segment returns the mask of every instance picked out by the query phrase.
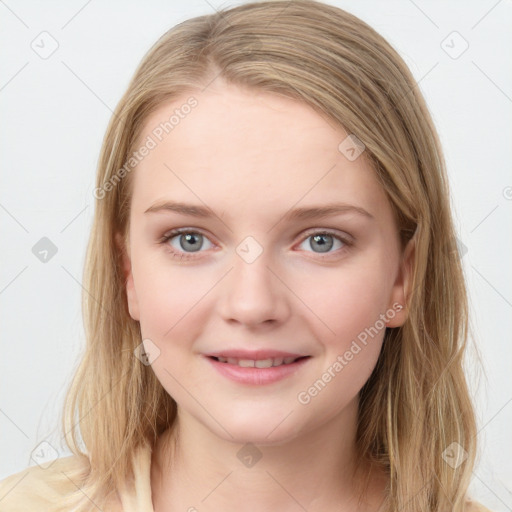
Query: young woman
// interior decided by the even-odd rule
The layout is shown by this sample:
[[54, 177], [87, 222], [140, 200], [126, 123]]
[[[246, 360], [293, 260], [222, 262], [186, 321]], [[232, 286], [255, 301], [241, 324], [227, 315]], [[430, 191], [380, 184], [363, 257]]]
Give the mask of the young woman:
[[262, 511], [455, 512], [485, 510], [466, 495], [477, 453], [475, 418], [462, 365], [467, 333], [466, 294], [450, 211], [447, 180], [439, 139], [424, 101], [408, 68], [393, 48], [366, 23], [339, 9], [312, 0], [251, 3], [181, 23], [165, 34], [146, 55], [117, 108], [106, 133], [97, 175], [95, 217], [88, 250], [84, 287], [84, 315], [88, 340], [86, 351], [67, 398], [63, 431], [73, 456], [56, 460], [47, 468], [32, 467], [0, 483], [1, 510], [101, 511]]

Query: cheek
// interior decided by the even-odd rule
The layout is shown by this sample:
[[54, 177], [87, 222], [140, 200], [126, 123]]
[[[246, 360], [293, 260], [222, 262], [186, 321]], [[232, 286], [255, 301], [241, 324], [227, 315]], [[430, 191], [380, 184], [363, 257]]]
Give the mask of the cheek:
[[[190, 398], [188, 393], [200, 392], [202, 384], [199, 379], [189, 379], [194, 370], [194, 358], [190, 357], [194, 341], [200, 336], [205, 318], [205, 297], [213, 285], [212, 279], [200, 279], [191, 272], [165, 266], [154, 264], [139, 265], [140, 278], [137, 284], [137, 291], [139, 302], [141, 338], [151, 340], [157, 357], [152, 360], [151, 367], [157, 378], [169, 395], [179, 403], [185, 403]], [[183, 382], [187, 382], [186, 392], [183, 387]]]
[[211, 287], [209, 280], [197, 279], [191, 269], [179, 268], [171, 262], [167, 262], [160, 256], [147, 256], [140, 254], [138, 259], [134, 258], [135, 263], [133, 269], [134, 279], [140, 314], [140, 323], [142, 336], [153, 340], [160, 346], [164, 339], [171, 338], [178, 339], [182, 337], [174, 335], [186, 326], [189, 331], [196, 324], [190, 320], [196, 315], [201, 300]]
[[389, 271], [376, 261], [372, 261], [368, 257], [365, 261], [358, 261], [351, 265], [341, 266], [337, 268], [322, 269], [322, 272], [301, 280], [297, 295], [301, 298], [317, 319], [320, 330], [318, 334], [326, 346], [333, 346], [338, 350], [342, 350], [361, 334], [372, 328], [383, 330], [382, 320], [379, 321], [381, 314], [385, 313], [391, 290], [388, 277]]
[[385, 332], [385, 323], [380, 316], [386, 313], [386, 300], [389, 286], [378, 265], [373, 267], [364, 265], [360, 267], [354, 267], [342, 269], [335, 273], [332, 269], [325, 273], [326, 279], [315, 279], [315, 285], [313, 289], [313, 279], [304, 282], [301, 291], [304, 302], [308, 305], [315, 317], [315, 336], [321, 343], [323, 352], [321, 364], [315, 370], [314, 375], [309, 376], [297, 398], [304, 413], [308, 413], [317, 421], [328, 421], [355, 399], [375, 368], [380, 353]]

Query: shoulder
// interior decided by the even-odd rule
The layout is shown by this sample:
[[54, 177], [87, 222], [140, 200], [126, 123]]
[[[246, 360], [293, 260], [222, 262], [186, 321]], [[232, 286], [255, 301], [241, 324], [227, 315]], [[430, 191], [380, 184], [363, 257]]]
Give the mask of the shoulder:
[[79, 489], [78, 483], [74, 483], [78, 476], [88, 469], [88, 460], [72, 454], [72, 456], [56, 459], [42, 466], [31, 466], [22, 471], [11, 475], [0, 481], [0, 509], [4, 512], [19, 512], [29, 510], [36, 510], [40, 512], [55, 512], [58, 508], [57, 504], [62, 504], [66, 497], [72, 497]]
[[492, 512], [492, 511], [481, 504], [473, 500], [467, 498], [465, 506], [464, 511], [465, 512]]
[[[68, 512], [75, 509], [77, 502], [84, 502], [87, 497], [87, 489], [83, 484], [89, 472], [90, 466], [89, 459], [85, 456], [72, 455], [72, 456], [56, 459], [43, 466], [31, 466], [0, 481], [0, 512]], [[113, 495], [104, 504], [103, 512], [137, 512], [153, 510], [151, 498], [150, 472], [151, 462], [151, 449], [147, 446], [143, 446], [134, 450], [133, 457], [134, 481], [127, 482]], [[99, 507], [95, 506], [91, 509], [97, 511]]]

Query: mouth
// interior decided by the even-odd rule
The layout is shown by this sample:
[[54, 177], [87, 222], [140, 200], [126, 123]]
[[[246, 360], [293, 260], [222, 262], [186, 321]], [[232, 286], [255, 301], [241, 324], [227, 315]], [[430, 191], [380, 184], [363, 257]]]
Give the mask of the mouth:
[[271, 351], [255, 351], [251, 352], [243, 351], [231, 351], [227, 352], [212, 354], [205, 354], [205, 359], [209, 361], [210, 365], [224, 377], [238, 384], [242, 384], [252, 386], [258, 386], [270, 384], [292, 377], [302, 371], [302, 369], [313, 356]]
[[237, 366], [244, 368], [266, 368], [283, 366], [292, 364], [298, 361], [308, 358], [312, 356], [299, 356], [277, 357], [270, 357], [263, 359], [253, 359], [233, 357], [211, 356], [206, 356], [220, 363], [222, 363]]

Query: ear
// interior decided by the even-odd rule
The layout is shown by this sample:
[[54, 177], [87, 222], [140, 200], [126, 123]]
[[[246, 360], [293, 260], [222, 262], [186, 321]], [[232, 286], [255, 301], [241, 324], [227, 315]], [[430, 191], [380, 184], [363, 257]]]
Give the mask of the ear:
[[129, 242], [124, 240], [120, 233], [116, 233], [115, 238], [116, 243], [121, 259], [123, 277], [125, 284], [128, 305], [129, 313], [133, 320], [139, 321], [140, 319], [138, 300], [134, 285], [131, 262], [129, 251]]
[[393, 286], [389, 304], [388, 305], [388, 311], [392, 309], [395, 313], [394, 318], [389, 318], [386, 322], [386, 327], [398, 327], [404, 324], [408, 316], [407, 305], [407, 300], [411, 290], [412, 278], [412, 274], [414, 266], [415, 250], [415, 237], [412, 237], [407, 244], [403, 252], [398, 274], [395, 282]]

